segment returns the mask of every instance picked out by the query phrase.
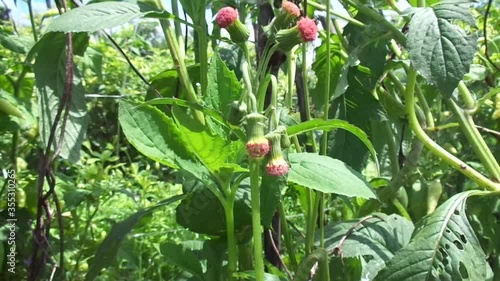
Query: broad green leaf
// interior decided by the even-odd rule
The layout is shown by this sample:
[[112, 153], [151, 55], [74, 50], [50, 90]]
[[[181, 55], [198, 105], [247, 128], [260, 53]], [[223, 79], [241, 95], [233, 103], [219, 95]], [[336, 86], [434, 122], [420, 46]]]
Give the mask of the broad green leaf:
[[209, 68], [208, 77], [208, 84], [207, 95], [203, 98], [208, 107], [217, 111], [222, 112], [223, 116], [227, 116], [232, 102], [238, 100], [241, 94], [242, 88], [233, 71], [231, 71], [221, 59], [217, 52], [213, 57]]
[[[339, 222], [330, 224], [325, 227], [325, 247], [329, 253], [331, 253], [342, 258], [357, 257], [362, 257], [367, 262], [373, 261], [370, 265], [370, 272], [376, 274], [394, 255], [397, 251], [406, 246], [409, 242], [414, 228], [413, 224], [402, 217], [394, 214], [389, 216], [384, 214], [376, 213], [373, 217], [361, 220], [359, 219]], [[370, 280], [376, 275], [367, 276], [367, 268], [363, 267], [363, 277]], [[319, 232], [316, 236], [317, 243], [319, 241]]]
[[[175, 69], [170, 69], [162, 72], [157, 75], [151, 80], [151, 84], [149, 85], [147, 94], [146, 99], [150, 100], [154, 98], [168, 97], [185, 98], [186, 96], [186, 90], [180, 81], [178, 75], [178, 71]], [[200, 67], [199, 65], [194, 65], [187, 68], [190, 80], [194, 87], [196, 83], [199, 83]]]
[[353, 125], [346, 121], [342, 120], [331, 120], [313, 119], [299, 124], [288, 127], [287, 133], [291, 136], [304, 133], [309, 131], [318, 130], [324, 130], [326, 131], [339, 128], [347, 131], [351, 133], [357, 137], [365, 145], [372, 155], [374, 162], [378, 164], [377, 155], [373, 146], [365, 132], [359, 128]]
[[126, 2], [117, 2], [111, 1], [109, 2], [104, 2], [91, 4], [73, 9], [55, 19], [47, 28], [47, 32], [93, 32], [109, 28], [117, 27], [130, 22], [135, 19], [143, 17], [150, 13], [157, 13], [162, 12], [154, 9], [153, 10], [150, 6], [142, 4]]
[[288, 177], [288, 181], [319, 191], [326, 193], [331, 193], [343, 195], [351, 197], [372, 198], [378, 198], [375, 192], [371, 187], [363, 178], [361, 174], [358, 173], [341, 161], [325, 156], [309, 153], [295, 153], [289, 155], [289, 161], [291, 165], [290, 171]]
[[[34, 64], [34, 70], [38, 92], [39, 122], [40, 134], [45, 145], [47, 145], [49, 140], [51, 130], [63, 95], [66, 72], [66, 35], [61, 33], [48, 33], [43, 36], [32, 49], [29, 53], [37, 53], [36, 60]], [[81, 146], [85, 135], [88, 122], [88, 118], [85, 97], [85, 89], [75, 74], [73, 81], [71, 100], [69, 107], [69, 113], [65, 128], [64, 139], [60, 140], [61, 130], [62, 123], [60, 121], [55, 132], [55, 137], [51, 149], [55, 151], [58, 146], [60, 141], [62, 141], [60, 156], [74, 163], [80, 160], [80, 156]], [[81, 33], [73, 35], [73, 46], [76, 54], [82, 54], [88, 44], [88, 38], [87, 34]]]
[[279, 203], [281, 199], [281, 194], [287, 186], [287, 176], [275, 177], [271, 176], [264, 172], [262, 172], [262, 178], [260, 191], [261, 217], [262, 225], [265, 227], [270, 227], [274, 215], [277, 209]]
[[188, 140], [182, 133], [175, 123], [173, 119], [167, 116], [158, 109], [152, 106], [148, 105], [137, 106], [137, 104], [125, 101], [120, 101], [119, 108], [119, 120], [124, 133], [128, 140], [135, 148], [146, 156], [165, 165], [175, 168], [181, 168], [196, 177], [203, 182], [208, 185], [214, 186], [213, 180], [209, 171], [199, 160], [196, 155], [192, 150]]
[[[203, 186], [197, 188], [185, 199], [176, 207], [176, 220], [178, 224], [194, 232], [214, 236], [224, 237], [226, 234], [226, 221], [223, 206], [211, 191]], [[234, 217], [236, 234], [238, 239], [243, 239], [247, 232], [251, 227], [251, 222], [250, 193], [249, 186], [241, 185], [236, 194], [234, 209]]]
[[484, 192], [473, 190], [455, 195], [438, 208], [435, 212], [421, 220], [418, 224], [411, 241], [407, 246], [398, 251], [383, 270], [377, 276], [375, 280], [393, 281], [406, 280], [441, 280], [445, 281], [468, 280], [487, 280], [487, 276], [491, 276], [491, 269], [482, 250], [479, 242], [467, 218], [465, 211], [466, 199], [470, 196], [484, 194]]
[[3, 30], [0, 30], [0, 45], [11, 51], [22, 54], [26, 54], [32, 47], [34, 43], [32, 37], [30, 36], [22, 35], [24, 36], [14, 35], [10, 35], [6, 34]]
[[459, 21], [463, 22], [469, 26], [475, 27], [475, 20], [469, 10], [470, 3], [460, 3], [455, 1], [449, 2], [443, 2], [431, 8], [420, 8], [416, 10], [409, 24], [409, 28], [407, 46], [409, 50], [410, 59], [415, 67], [420, 73], [424, 77], [431, 83], [436, 85], [444, 98], [449, 98], [459, 82], [469, 70], [472, 60], [477, 49], [477, 35], [474, 33], [469, 34], [455, 23]]
[[114, 225], [104, 240], [99, 246], [93, 259], [90, 265], [89, 270], [85, 277], [86, 281], [94, 280], [99, 274], [101, 270], [114, 264], [114, 262], [121, 243], [125, 237], [143, 217], [149, 215], [154, 211], [161, 207], [168, 205], [184, 198], [188, 195], [184, 194], [182, 195], [177, 195], [162, 201], [155, 205], [139, 211], [130, 216], [126, 219]]
[[146, 102], [144, 105], [151, 105], [170, 104], [174, 104], [183, 107], [192, 108], [190, 109], [201, 111], [205, 114], [209, 116], [215, 121], [219, 124], [229, 129], [233, 132], [242, 140], [246, 140], [245, 134], [240, 127], [231, 124], [227, 122], [223, 116], [218, 112], [205, 106], [195, 103], [189, 102], [185, 100], [174, 98], [157, 98]]
[[208, 169], [214, 173], [226, 164], [234, 163], [238, 155], [244, 153], [242, 142], [231, 142], [212, 132], [205, 126], [182, 110], [179, 106], [174, 106], [172, 110], [174, 117], [177, 121], [177, 125], [181, 133], [189, 140], [189, 144], [192, 150]]
[[172, 242], [164, 242], [160, 247], [161, 253], [169, 263], [177, 266], [202, 279], [203, 273], [202, 266], [195, 253], [188, 248], [182, 245], [176, 244]]

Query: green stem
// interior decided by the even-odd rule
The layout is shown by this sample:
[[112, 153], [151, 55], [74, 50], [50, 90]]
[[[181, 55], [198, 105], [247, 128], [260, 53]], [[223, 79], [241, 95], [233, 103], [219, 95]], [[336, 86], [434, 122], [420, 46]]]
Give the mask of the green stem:
[[[306, 120], [305, 121], [311, 120], [310, 103], [309, 93], [308, 82], [308, 78], [307, 57], [307, 46], [304, 42], [304, 44], [302, 44], [302, 72], [304, 96], [304, 104], [306, 116]], [[316, 139], [314, 137], [313, 133], [309, 131], [308, 136], [308, 137], [311, 142], [314, 151], [317, 151]]]
[[[198, 98], [194, 88], [190, 81], [184, 57], [181, 51], [173, 30], [169, 21], [170, 20], [159, 20], [168, 45], [174, 63], [177, 67], [178, 72], [181, 83], [186, 90], [187, 96], [188, 101], [198, 103]], [[194, 111], [195, 117], [203, 124], [205, 123], [204, 116], [201, 111]]]
[[420, 125], [416, 116], [415, 105], [414, 90], [416, 83], [417, 73], [411, 66], [408, 73], [407, 85], [405, 94], [406, 110], [409, 119], [409, 123], [416, 136], [424, 145], [428, 149], [434, 154], [450, 165], [454, 168], [459, 171], [485, 189], [492, 191], [500, 191], [500, 184], [494, 182], [484, 176], [437, 144], [428, 136]]
[[[183, 39], [181, 26], [179, 21], [174, 21], [174, 25], [176, 36], [177, 34], [177, 39], [179, 43], [180, 50], [184, 56], [184, 43]], [[178, 0], [174, 0], [170, 2], [172, 3], [172, 9], [173, 15], [177, 17], [178, 18], [180, 18], [180, 16], [178, 4]]]
[[346, 20], [348, 22], [360, 27], [365, 27], [365, 24], [357, 20], [339, 13], [331, 9], [327, 9], [327, 7], [331, 7], [330, 6], [328, 2], [327, 5], [323, 5], [313, 1], [308, 0], [308, 4], [311, 6], [320, 10], [326, 11], [328, 15], [327, 16], [327, 21], [332, 19], [331, 18], [330, 14], [342, 19]]
[[278, 208], [280, 218], [282, 233], [284, 238], [285, 246], [287, 250], [292, 268], [294, 272], [296, 271], [298, 267], [298, 263], [296, 257], [296, 253], [295, 248], [290, 231], [289, 232], [288, 224], [285, 213], [284, 206], [284, 205], [281, 199]]
[[464, 101], [466, 109], [469, 110], [474, 110], [476, 106], [476, 103], [472, 95], [467, 87], [463, 81], [460, 81], [458, 85], [458, 90]]
[[32, 0], [27, 0], [27, 4], [28, 6], [30, 19], [31, 27], [35, 43], [36, 42], [38, 41], [38, 35], [36, 30], [36, 26], [35, 24], [33, 11], [32, 6]]
[[251, 195], [252, 217], [252, 225], [254, 245], [255, 273], [256, 281], [264, 281], [264, 262], [262, 242], [262, 228], [261, 224], [260, 203], [260, 182], [259, 184], [260, 161], [255, 159], [250, 159], [250, 175]]
[[[200, 81], [202, 92], [202, 96], [205, 96], [208, 86], [208, 51], [207, 26], [205, 12], [204, 7], [202, 13], [198, 15], [199, 24], [200, 28], [199, 33], [199, 40], [198, 44], [199, 48], [200, 64]], [[197, 0], [202, 2], [200, 5], [206, 6], [206, 0]]]
[[431, 110], [420, 88], [418, 86], [415, 90], [418, 98], [418, 101], [421, 105], [421, 107], [426, 119], [426, 125], [429, 127], [434, 127], [434, 118], [432, 114]]
[[483, 138], [477, 129], [473, 120], [471, 116], [467, 111], [459, 107], [452, 99], [447, 99], [447, 104], [451, 110], [458, 118], [458, 122], [462, 131], [465, 135], [469, 143], [485, 168], [493, 181], [498, 182], [500, 179], [500, 166], [491, 152]]
[[[333, 24], [336, 32], [337, 35], [338, 33], [338, 36], [341, 42], [343, 48], [342, 53], [344, 50], [348, 50], [348, 48], [349, 44], [347, 40], [343, 35], [342, 37], [343, 31], [339, 24], [338, 20], [334, 19], [336, 20], [333, 20]], [[344, 57], [347, 58], [347, 56]]]
[[317, 205], [314, 203], [316, 202], [315, 198], [318, 197], [311, 189], [307, 188], [306, 192], [307, 208], [307, 224], [306, 228], [305, 249], [305, 254], [308, 255], [311, 253], [313, 246], [314, 239], [314, 235], [316, 220], [316, 215]]
[[271, 76], [272, 76], [269, 72], [259, 84], [259, 86], [257, 96], [257, 104], [258, 102], [257, 112], [261, 112], [264, 111], [265, 99], [269, 83], [271, 82]]
[[391, 172], [394, 177], [398, 172], [399, 174], [399, 165], [398, 150], [394, 136], [395, 135], [392, 129], [391, 125], [389, 121], [385, 121], [384, 124], [384, 128], [386, 132], [387, 136], [389, 136], [388, 143], [388, 152], [390, 160]]
[[226, 219], [227, 237], [228, 249], [228, 280], [233, 280], [233, 275], [237, 270], [237, 262], [238, 258], [237, 253], [237, 245], [235, 236], [234, 215], [234, 195], [232, 198], [228, 198], [223, 206], [224, 206], [225, 215]]
[[296, 68], [295, 60], [295, 56], [293, 52], [294, 51], [291, 51], [287, 53], [287, 95], [285, 101], [285, 107], [290, 110], [292, 109], [292, 103], [294, 80]]

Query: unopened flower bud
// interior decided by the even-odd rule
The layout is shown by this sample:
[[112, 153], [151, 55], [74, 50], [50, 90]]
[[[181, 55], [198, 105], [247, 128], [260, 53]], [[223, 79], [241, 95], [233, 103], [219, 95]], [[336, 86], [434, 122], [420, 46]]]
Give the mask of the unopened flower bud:
[[281, 134], [274, 133], [267, 137], [271, 145], [271, 150], [269, 160], [265, 168], [266, 172], [271, 176], [282, 176], [287, 174], [289, 169], [289, 165], [283, 157], [281, 145]]
[[232, 41], [236, 43], [241, 43], [247, 41], [249, 37], [250, 33], [249, 29], [239, 20], [237, 10], [231, 7], [223, 7], [218, 13], [216, 17], [216, 21], [217, 25], [221, 28], [225, 28], [230, 35]]
[[276, 16], [271, 23], [263, 28], [264, 31], [269, 38], [273, 37], [276, 32], [282, 29], [288, 28], [291, 23], [297, 18], [300, 17], [300, 10], [298, 6], [292, 2], [288, 1], [283, 1], [282, 7]]
[[317, 37], [318, 33], [318, 29], [314, 21], [308, 18], [303, 18], [298, 21], [297, 25], [291, 28], [278, 31], [276, 35], [276, 42], [280, 50], [286, 52], [291, 50], [295, 46], [301, 43], [309, 42], [314, 41]]
[[285, 126], [281, 125], [276, 129], [276, 133], [280, 134], [280, 140], [281, 148], [284, 149], [289, 148], [291, 144], [290, 139], [287, 133], [287, 129]]
[[251, 158], [258, 159], [263, 157], [268, 154], [270, 150], [269, 141], [264, 135], [265, 121], [266, 117], [261, 114], [255, 113], [251, 113], [246, 116], [247, 130], [247, 134], [248, 140], [246, 144], [247, 153]]

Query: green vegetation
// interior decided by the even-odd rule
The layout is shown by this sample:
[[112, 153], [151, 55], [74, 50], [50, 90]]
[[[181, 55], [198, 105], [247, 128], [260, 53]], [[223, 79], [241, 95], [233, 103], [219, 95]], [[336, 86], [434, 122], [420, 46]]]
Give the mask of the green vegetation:
[[332, 9], [333, 1], [171, 0], [166, 11], [161, 1], [92, 1], [86, 5], [56, 0], [57, 8], [42, 14], [32, 14], [30, 0], [30, 26], [20, 25], [11, 20], [7, 7], [0, 9], [0, 166], [3, 175], [0, 190], [0, 280], [300, 280], [500, 280], [500, 199], [500, 58], [499, 11], [492, 1], [478, 3], [450, 1], [409, 1], [410, 8], [403, 10], [392, 1], [340, 0], [347, 13]]

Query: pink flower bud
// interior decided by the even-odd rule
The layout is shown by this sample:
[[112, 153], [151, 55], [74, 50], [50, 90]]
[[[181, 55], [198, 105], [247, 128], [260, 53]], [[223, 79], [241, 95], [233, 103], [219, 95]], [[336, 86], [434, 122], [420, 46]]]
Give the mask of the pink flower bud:
[[238, 14], [237, 10], [231, 7], [225, 7], [221, 9], [220, 9], [216, 17], [216, 21], [219, 27], [224, 28], [226, 28], [233, 24], [238, 18]]
[[304, 41], [308, 42], [313, 41], [317, 38], [318, 33], [318, 29], [317, 26], [314, 21], [308, 18], [303, 18], [299, 20], [297, 25], [300, 32]]
[[265, 168], [266, 172], [271, 176], [276, 176], [276, 177], [285, 175], [287, 174], [289, 170], [289, 166], [287, 162], [282, 158], [279, 158], [275, 159], [271, 159], [267, 164]]
[[300, 14], [300, 10], [296, 4], [292, 2], [288, 1], [284, 1], [282, 4], [282, 9], [291, 16], [295, 18], [299, 17], [301, 13]]
[[261, 138], [252, 139], [247, 142], [246, 144], [246, 148], [249, 156], [252, 158], [256, 159], [261, 158], [268, 154], [270, 150], [269, 142], [265, 137], [261, 137]]

